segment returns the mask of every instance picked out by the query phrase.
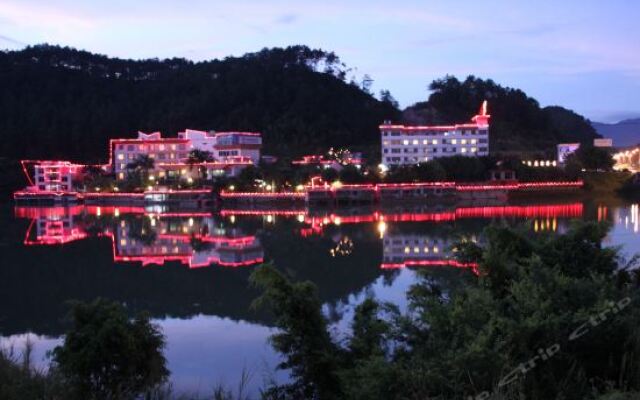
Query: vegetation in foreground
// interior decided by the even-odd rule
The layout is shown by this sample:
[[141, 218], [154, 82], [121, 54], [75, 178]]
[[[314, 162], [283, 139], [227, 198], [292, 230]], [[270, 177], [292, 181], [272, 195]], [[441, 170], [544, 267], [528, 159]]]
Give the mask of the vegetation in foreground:
[[272, 399], [574, 399], [631, 399], [640, 396], [640, 313], [638, 292], [640, 276], [631, 263], [624, 264], [617, 250], [601, 246], [608, 227], [591, 223], [577, 225], [564, 235], [539, 236], [505, 227], [490, 227], [486, 233], [486, 244], [462, 243], [457, 248], [460, 260], [479, 263], [479, 276], [470, 274], [464, 284], [452, 289], [443, 287], [427, 272], [408, 294], [408, 311], [400, 312], [395, 306], [368, 299], [356, 308], [351, 334], [344, 342], [333, 339], [312, 284], [290, 282], [273, 267], [265, 266], [254, 272], [253, 281], [265, 290], [258, 304], [270, 306], [281, 332], [272, 337], [273, 346], [286, 357], [281, 367], [292, 371], [292, 382], [269, 388], [265, 397]]

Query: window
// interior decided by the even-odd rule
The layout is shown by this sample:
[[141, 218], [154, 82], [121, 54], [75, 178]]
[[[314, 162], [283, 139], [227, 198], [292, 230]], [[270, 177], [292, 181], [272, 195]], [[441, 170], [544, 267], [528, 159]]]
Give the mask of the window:
[[461, 148], [461, 153], [466, 153], [467, 151], [467, 149], [465, 148]]
[[383, 153], [386, 153], [384, 154], [388, 153], [388, 149], [385, 148], [383, 151]]
[[438, 143], [437, 139], [433, 139], [432, 142], [433, 145], [437, 145]]
[[456, 143], [457, 145], [457, 139], [451, 139], [451, 143], [455, 145]]
[[409, 141], [407, 140], [403, 140], [403, 144], [406, 145], [410, 144], [409, 143]]
[[465, 145], [467, 142], [467, 140], [466, 139], [462, 139], [461, 142], [461, 144]]
[[119, 155], [118, 153], [117, 159], [120, 160], [124, 160], [124, 154], [120, 153]]

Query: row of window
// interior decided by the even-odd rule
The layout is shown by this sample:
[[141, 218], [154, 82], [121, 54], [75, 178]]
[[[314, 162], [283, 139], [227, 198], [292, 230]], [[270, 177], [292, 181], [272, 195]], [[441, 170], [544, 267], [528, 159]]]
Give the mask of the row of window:
[[[162, 160], [182, 160], [188, 158], [188, 153], [170, 153], [162, 152], [160, 153], [148, 153], [147, 155], [151, 158]], [[144, 153], [130, 153], [126, 154], [124, 153], [120, 153], [115, 157], [120, 161], [132, 161], [136, 159], [139, 155]]]
[[39, 190], [44, 191], [65, 191], [70, 189], [69, 185], [64, 184], [66, 185], [40, 185], [38, 186]]
[[[382, 149], [384, 154], [392, 153], [390, 154], [410, 153], [433, 153], [437, 153], [439, 152], [438, 148], [432, 147], [434, 148], [423, 148], [421, 152], [419, 148], [406, 148], [400, 149], [401, 148]], [[483, 147], [475, 148], [477, 147], [466, 148], [462, 147], [464, 148], [460, 148], [460, 153], [464, 153], [471, 152], [469, 153], [483, 152], [487, 152], [487, 147]], [[457, 153], [458, 148], [454, 147], [449, 148], [445, 147], [440, 149], [442, 153]]]
[[383, 140], [383, 146], [394, 145], [418, 145], [421, 143], [424, 145], [438, 145], [439, 143], [444, 144], [458, 144], [458, 141], [463, 145], [467, 144], [488, 143], [488, 138], [480, 138], [478, 139], [459, 139], [444, 139], [440, 140], [436, 139], [426, 139], [420, 140], [416, 139], [410, 140], [405, 139], [403, 140], [398, 139], [390, 140]]
[[[428, 130], [422, 131], [415, 131], [411, 134], [419, 135], [428, 136], [439, 136], [462, 135], [471, 135], [486, 134], [489, 132], [486, 130], [473, 129], [469, 130], [465, 130], [443, 131], [432, 131]], [[406, 136], [408, 133], [401, 131], [383, 131], [382, 134], [384, 136]]]
[[117, 150], [136, 151], [162, 151], [170, 149], [171, 150], [186, 150], [186, 144], [172, 144], [168, 145], [162, 144], [141, 144], [137, 145], [131, 144], [123, 145], [125, 144], [119, 144], [115, 146]]
[[416, 246], [412, 247], [407, 246], [403, 248], [393, 247], [394, 248], [385, 247], [384, 250], [385, 254], [392, 253], [396, 254], [401, 253], [409, 254], [412, 252], [415, 254], [423, 253], [426, 254], [432, 253], [436, 253], [436, 254], [440, 252], [440, 248], [438, 246], [428, 247], [427, 246], [421, 247]]

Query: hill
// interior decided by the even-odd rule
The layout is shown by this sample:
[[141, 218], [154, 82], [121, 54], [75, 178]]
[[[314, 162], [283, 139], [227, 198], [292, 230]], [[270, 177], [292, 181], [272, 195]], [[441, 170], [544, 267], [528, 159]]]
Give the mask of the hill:
[[640, 144], [640, 118], [634, 119], [627, 119], [614, 124], [610, 124], [597, 122], [592, 122], [592, 125], [601, 136], [609, 138], [612, 138], [614, 146], [619, 147], [626, 147]]
[[450, 76], [431, 82], [429, 99], [400, 112], [395, 101], [388, 91], [383, 91], [379, 100], [372, 95], [364, 81], [362, 85], [346, 78], [350, 71], [334, 53], [298, 46], [268, 49], [242, 56], [195, 63], [184, 59], [125, 60], [57, 46], [39, 45], [20, 50], [0, 52], [0, 159], [56, 158], [87, 162], [105, 162], [108, 139], [116, 137], [134, 137], [137, 131], [162, 131], [168, 137], [185, 128], [208, 130], [245, 130], [263, 132], [265, 153], [283, 156], [295, 156], [305, 153], [323, 151], [332, 146], [347, 146], [376, 154], [379, 150], [379, 124], [386, 119], [411, 123], [443, 123], [464, 122], [476, 113], [483, 99], [490, 100], [492, 150], [552, 150], [558, 142], [590, 141], [598, 135], [587, 120], [571, 111], [558, 106], [541, 108], [538, 102], [521, 91], [471, 76], [462, 82]]
[[106, 161], [108, 138], [135, 136], [137, 131], [160, 131], [170, 136], [183, 129], [259, 131], [263, 133], [265, 152], [278, 155], [295, 155], [334, 146], [364, 147], [379, 141], [378, 124], [385, 119], [399, 117], [399, 111], [389, 102], [379, 101], [356, 83], [345, 81], [348, 70], [335, 54], [302, 46], [268, 49], [242, 56], [196, 63], [182, 59], [123, 60], [57, 46], [39, 45], [19, 51], [0, 52], [0, 157], [21, 158], [65, 158], [88, 162]]
[[590, 142], [599, 135], [586, 119], [572, 111], [558, 106], [540, 107], [539, 103], [521, 90], [501, 86], [490, 80], [485, 80], [470, 76], [463, 81], [450, 76], [431, 82], [430, 88], [432, 92], [427, 101], [414, 104], [403, 111], [403, 119], [405, 123], [439, 124], [446, 123], [465, 122], [478, 111], [478, 107], [484, 99], [488, 100], [491, 117], [490, 140], [491, 150], [510, 151], [552, 150], [558, 142]]

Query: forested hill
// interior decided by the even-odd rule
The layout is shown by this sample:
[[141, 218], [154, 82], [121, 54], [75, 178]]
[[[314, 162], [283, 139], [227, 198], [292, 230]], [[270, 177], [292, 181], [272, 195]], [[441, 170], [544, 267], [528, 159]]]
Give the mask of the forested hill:
[[196, 63], [182, 59], [136, 61], [111, 58], [82, 51], [54, 46], [40, 45], [18, 51], [0, 52], [0, 157], [21, 158], [66, 158], [79, 161], [106, 161], [108, 138], [135, 136], [137, 131], [161, 131], [170, 137], [185, 128], [208, 130], [245, 130], [263, 132], [266, 153], [281, 155], [294, 155], [310, 151], [325, 150], [329, 146], [371, 146], [379, 142], [378, 124], [385, 119], [398, 119], [400, 113], [391, 101], [380, 102], [358, 83], [348, 81], [350, 72], [335, 54], [300, 46], [264, 50], [243, 56]]
[[492, 150], [553, 150], [557, 143], [570, 142], [590, 143], [593, 139], [599, 136], [588, 120], [572, 111], [558, 106], [540, 107], [539, 103], [521, 90], [501, 86], [490, 80], [485, 80], [470, 76], [463, 81], [451, 76], [432, 82], [429, 88], [432, 92], [427, 101], [418, 103], [403, 111], [404, 122], [427, 124], [465, 122], [477, 112], [481, 103], [484, 99], [488, 100], [491, 117], [490, 140]]
[[88, 162], [106, 161], [108, 139], [118, 137], [134, 137], [137, 131], [161, 131], [169, 137], [183, 129], [259, 131], [263, 133], [265, 153], [292, 156], [339, 146], [379, 151], [379, 124], [386, 119], [414, 123], [445, 123], [464, 122], [477, 112], [482, 100], [488, 99], [491, 116], [492, 150], [532, 150], [553, 149], [558, 142], [588, 142], [598, 135], [586, 119], [560, 107], [542, 107], [520, 90], [502, 87], [492, 81], [470, 77], [463, 81], [449, 76], [431, 83], [429, 100], [410, 107], [401, 114], [394, 99], [386, 91], [378, 101], [369, 91], [366, 79], [361, 83], [354, 81], [351, 72], [335, 54], [302, 46], [268, 49], [242, 56], [196, 63], [182, 59], [123, 60], [57, 46], [39, 45], [16, 51], [0, 52], [0, 158], [57, 158]]

